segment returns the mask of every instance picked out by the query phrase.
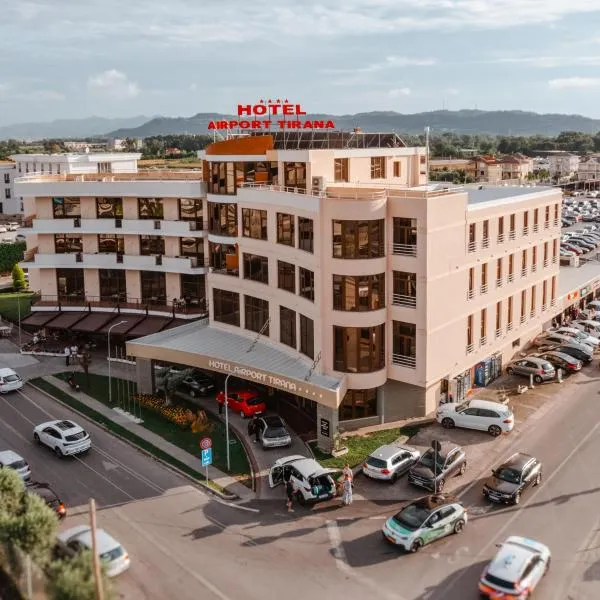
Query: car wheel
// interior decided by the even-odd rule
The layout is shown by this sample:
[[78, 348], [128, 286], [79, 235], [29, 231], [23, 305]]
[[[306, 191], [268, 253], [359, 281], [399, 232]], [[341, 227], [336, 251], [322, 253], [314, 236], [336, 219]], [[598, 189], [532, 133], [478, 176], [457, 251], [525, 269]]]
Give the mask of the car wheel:
[[301, 506], [304, 506], [306, 504], [306, 500], [304, 497], [304, 496], [301, 491], [297, 491], [296, 494], [296, 498], [298, 502]]
[[463, 530], [465, 522], [461, 519], [460, 519], [455, 523], [454, 528], [454, 533], [457, 534], [461, 532]]
[[467, 464], [465, 460], [461, 465], [459, 472], [459, 475], [463, 475], [465, 473], [467, 466]]
[[436, 493], [441, 493], [443, 490], [445, 486], [445, 480], [446, 479], [442, 478], [437, 482], [437, 486]]
[[417, 553], [423, 546], [423, 540], [419, 538], [417, 538], [413, 543], [411, 546], [410, 551], [412, 553]]
[[449, 429], [454, 428], [455, 424], [452, 418], [447, 417], [443, 419], [442, 418], [441, 424], [444, 428]]
[[542, 377], [538, 375], [537, 374], [534, 378], [534, 382], [537, 384], [541, 384], [543, 381]]
[[514, 504], [516, 505], [520, 504], [521, 498], [521, 492], [519, 491], [517, 491], [514, 497]]
[[542, 478], [542, 474], [540, 471], [537, 475], [536, 480], [535, 478], [534, 486], [538, 486], [541, 482]]
[[391, 484], [395, 484], [398, 480], [399, 476], [397, 472], [394, 472], [391, 478], [390, 477], [390, 482]]
[[494, 437], [495, 437], [499, 436], [502, 432], [501, 428], [497, 425], [492, 425], [488, 428], [488, 432]]
[[188, 393], [190, 397], [194, 397], [196, 396], [196, 392], [192, 389], [189, 389]]
[[58, 458], [63, 458], [64, 455], [63, 454], [60, 448], [57, 445], [54, 450], [55, 453]]
[[41, 441], [39, 435], [36, 433], [34, 433], [33, 438], [35, 443], [36, 443], [41, 445]]
[[513, 375], [514, 373], [514, 372], [513, 368], [509, 367], [508, 367], [506, 371], [507, 374], [509, 375]]

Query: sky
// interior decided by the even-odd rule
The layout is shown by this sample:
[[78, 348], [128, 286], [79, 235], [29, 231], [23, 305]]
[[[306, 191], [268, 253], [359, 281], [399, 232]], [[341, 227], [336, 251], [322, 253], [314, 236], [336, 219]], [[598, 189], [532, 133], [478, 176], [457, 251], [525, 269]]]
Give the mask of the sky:
[[600, 0], [285, 0], [167, 0], [3, 0], [0, 21], [0, 125], [67, 118], [149, 116], [190, 116], [199, 112], [235, 112], [238, 103], [251, 104], [265, 98], [284, 98], [301, 105], [309, 112], [340, 114], [384, 110], [411, 113], [441, 109], [477, 108], [482, 110], [511, 109], [580, 114], [600, 119]]

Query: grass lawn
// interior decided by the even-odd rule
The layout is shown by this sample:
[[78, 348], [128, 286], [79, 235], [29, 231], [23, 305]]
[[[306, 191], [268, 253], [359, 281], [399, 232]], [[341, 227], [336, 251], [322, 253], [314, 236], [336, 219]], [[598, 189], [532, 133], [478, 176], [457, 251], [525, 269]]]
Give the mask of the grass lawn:
[[[200, 450], [199, 443], [201, 438], [207, 435], [212, 438], [213, 448], [213, 466], [227, 473], [225, 425], [209, 413], [206, 413], [213, 430], [209, 433], [196, 433], [189, 430], [185, 430], [156, 413], [141, 406], [141, 417], [144, 421], [142, 425], [149, 430], [177, 446], [200, 458]], [[250, 484], [250, 467], [243, 445], [230, 428], [230, 438], [236, 442], [230, 444], [231, 475], [235, 476], [243, 483]], [[95, 399], [108, 406], [108, 377], [89, 373], [89, 386], [85, 374], [81, 372], [75, 372], [75, 379], [83, 391]], [[138, 416], [140, 407], [131, 408], [124, 399], [127, 395], [127, 381], [112, 377], [111, 380], [113, 405], [118, 406], [121, 399], [121, 406]], [[196, 412], [198, 408], [192, 405], [187, 405], [184, 401], [176, 400], [177, 404]], [[56, 376], [66, 381], [71, 372], [64, 372]], [[130, 393], [135, 393], [136, 389], [135, 383], [129, 382]]]
[[334, 457], [319, 450], [315, 442], [311, 442], [311, 448], [318, 462], [325, 467], [336, 468], [342, 468], [347, 464], [354, 468], [365, 460], [368, 455], [380, 446], [391, 443], [402, 437], [408, 439], [417, 433], [420, 427], [416, 426], [407, 426], [400, 428], [396, 428], [374, 432], [363, 436], [352, 436], [345, 438], [341, 442], [343, 446], [348, 447], [348, 453], [339, 457]]
[[0, 314], [3, 318], [17, 323], [19, 316], [19, 306], [20, 304], [21, 318], [22, 320], [31, 313], [31, 303], [37, 296], [36, 294], [29, 292], [14, 292], [12, 293], [8, 293], [0, 294]]

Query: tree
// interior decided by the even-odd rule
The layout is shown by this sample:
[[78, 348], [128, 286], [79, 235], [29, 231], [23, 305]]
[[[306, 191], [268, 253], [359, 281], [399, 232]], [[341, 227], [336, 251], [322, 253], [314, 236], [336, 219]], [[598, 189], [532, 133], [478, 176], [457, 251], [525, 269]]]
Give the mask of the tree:
[[27, 282], [25, 278], [25, 275], [23, 270], [18, 263], [13, 266], [12, 271], [13, 287], [16, 291], [20, 291], [27, 287]]
[[17, 242], [19, 243], [7, 244], [0, 244], [0, 272], [3, 273], [11, 272], [15, 264], [23, 260], [26, 246], [25, 242]]

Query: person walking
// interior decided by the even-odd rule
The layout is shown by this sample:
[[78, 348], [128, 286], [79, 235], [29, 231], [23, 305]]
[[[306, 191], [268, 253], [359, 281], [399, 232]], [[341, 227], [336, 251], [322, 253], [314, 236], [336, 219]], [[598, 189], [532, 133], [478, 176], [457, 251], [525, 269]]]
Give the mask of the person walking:
[[353, 499], [352, 486], [352, 482], [349, 477], [345, 477], [342, 486], [343, 493], [342, 498], [342, 506], [348, 506], [352, 504]]
[[285, 487], [286, 491], [287, 500], [286, 502], [288, 513], [294, 512], [293, 505], [293, 500], [295, 489], [294, 491], [294, 486], [290, 478], [287, 482]]
[[255, 414], [252, 421], [253, 423], [253, 429], [255, 437], [255, 443], [259, 443], [260, 439], [260, 432], [258, 416]]
[[70, 352], [70, 348], [67, 344], [64, 349], [64, 352], [66, 364], [67, 368], [70, 364], [70, 356], [71, 350]]
[[254, 433], [254, 431], [255, 425], [254, 420], [250, 420], [248, 423], [247, 428], [249, 438], [250, 436], [251, 438]]
[[76, 344], [72, 344], [70, 348], [70, 356], [72, 360], [72, 363], [75, 365], [77, 361], [78, 351], [78, 347]]
[[342, 471], [344, 478], [349, 478], [352, 483], [353, 480], [353, 473], [348, 463], [346, 463]]

